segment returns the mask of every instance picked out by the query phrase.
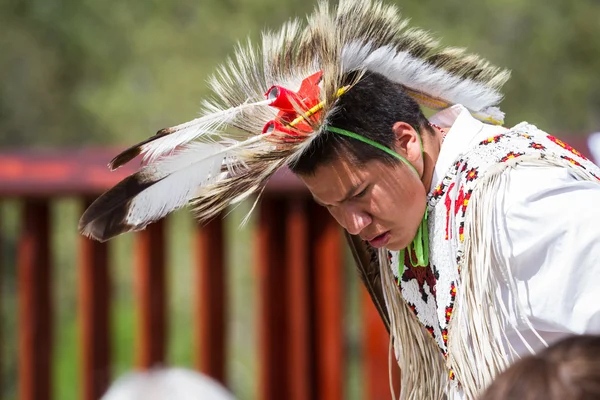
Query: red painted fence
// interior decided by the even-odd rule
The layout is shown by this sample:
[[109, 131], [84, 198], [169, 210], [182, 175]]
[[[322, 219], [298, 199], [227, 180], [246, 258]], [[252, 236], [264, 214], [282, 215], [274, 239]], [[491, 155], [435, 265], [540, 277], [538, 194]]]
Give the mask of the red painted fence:
[[[343, 235], [326, 211], [313, 203], [300, 183], [289, 173], [282, 172], [272, 180], [257, 211], [259, 215], [255, 235], [255, 272], [258, 278], [259, 382], [258, 400], [344, 399], [345, 359], [343, 323]], [[129, 166], [110, 174], [105, 164], [115, 152], [98, 150], [30, 152], [13, 152], [0, 154], [0, 198], [18, 198], [24, 204], [18, 243], [18, 327], [19, 349], [18, 389], [20, 400], [50, 400], [52, 391], [51, 382], [54, 319], [51, 287], [53, 268], [51, 263], [49, 203], [54, 199], [66, 196], [80, 197], [82, 212], [94, 197], [133, 171]], [[111, 283], [107, 254], [111, 243], [100, 244], [81, 237], [78, 244], [78, 287], [80, 399], [97, 400], [115, 377], [111, 375], [111, 350], [110, 323]], [[225, 339], [228, 326], [225, 260], [228, 250], [221, 218], [195, 231], [194, 245], [196, 302], [194, 306], [195, 367], [227, 384]], [[146, 368], [166, 362], [167, 320], [165, 269], [165, 228], [162, 221], [135, 235], [136, 365], [131, 367]], [[363, 295], [363, 370], [368, 399], [389, 398], [387, 334], [367, 295]]]
[[[301, 184], [289, 173], [281, 172], [273, 178], [258, 209], [259, 217], [255, 235], [256, 271], [259, 288], [259, 392], [257, 398], [261, 400], [344, 400], [345, 359], [342, 317], [343, 313], [342, 255], [344, 243], [340, 230], [325, 210], [314, 204]], [[24, 204], [18, 248], [18, 276], [19, 400], [50, 400], [53, 333], [52, 276], [49, 207], [51, 200], [64, 196], [78, 196], [81, 200], [81, 211], [99, 194], [133, 171], [132, 167], [124, 167], [110, 174], [105, 164], [115, 152], [105, 150], [0, 153], [0, 198], [19, 198]], [[110, 324], [111, 282], [107, 254], [110, 243], [102, 244], [83, 238], [79, 240], [78, 283], [80, 395], [81, 400], [97, 400], [114, 378], [111, 374], [111, 349]], [[195, 367], [227, 384], [225, 339], [228, 325], [225, 260], [228, 248], [223, 232], [222, 219], [218, 218], [195, 232], [196, 303], [194, 309]], [[166, 324], [165, 240], [164, 223], [159, 221], [136, 235], [135, 255], [136, 339], [136, 367], [145, 368], [165, 362], [167, 337]], [[363, 366], [366, 399], [390, 398], [388, 378], [388, 336], [367, 295], [363, 292]], [[585, 138], [567, 140], [585, 155], [589, 156]]]

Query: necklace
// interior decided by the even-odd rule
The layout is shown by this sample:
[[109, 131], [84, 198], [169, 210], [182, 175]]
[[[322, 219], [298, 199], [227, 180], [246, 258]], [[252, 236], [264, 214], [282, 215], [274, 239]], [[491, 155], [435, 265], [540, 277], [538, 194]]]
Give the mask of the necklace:
[[447, 131], [439, 126], [431, 122], [429, 122], [429, 126], [436, 129], [442, 134], [442, 138], [441, 143], [443, 143], [445, 139], [448, 132], [449, 131]]
[[405, 271], [405, 252], [408, 251], [408, 262], [413, 267], [425, 267], [429, 265], [429, 239], [427, 223], [428, 217], [428, 212], [426, 208], [425, 214], [418, 229], [415, 237], [407, 248], [400, 250], [398, 268], [398, 276], [400, 280]]
[[[408, 250], [408, 261], [412, 267], [425, 267], [429, 265], [429, 239], [427, 222], [428, 220], [428, 211], [426, 207], [426, 210], [415, 237], [408, 247], [400, 251], [398, 277], [401, 278], [404, 272], [405, 264], [405, 254]], [[442, 130], [442, 128], [437, 125], [430, 122], [429, 125], [439, 131], [442, 135], [442, 144], [447, 133]]]

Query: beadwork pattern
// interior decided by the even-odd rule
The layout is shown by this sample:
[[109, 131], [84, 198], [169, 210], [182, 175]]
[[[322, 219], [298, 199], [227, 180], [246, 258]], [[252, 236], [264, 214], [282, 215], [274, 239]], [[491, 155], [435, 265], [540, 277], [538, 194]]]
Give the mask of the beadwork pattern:
[[[460, 288], [458, 283], [463, 260], [465, 237], [465, 218], [471, 196], [476, 189], [478, 182], [484, 179], [489, 169], [502, 163], [509, 165], [517, 163], [524, 159], [530, 160], [542, 160], [547, 159], [560, 162], [567, 168], [579, 168], [600, 181], [600, 169], [576, 150], [564, 142], [526, 123], [521, 123], [505, 133], [485, 139], [459, 157], [444, 177], [428, 196], [428, 202], [430, 242], [430, 264], [425, 267], [412, 267], [407, 259], [399, 261], [399, 252], [391, 252], [391, 265], [404, 298], [423, 326], [432, 336], [444, 356], [447, 356], [448, 327], [451, 320], [457, 293]], [[404, 273], [398, 278], [399, 262], [404, 262]]]

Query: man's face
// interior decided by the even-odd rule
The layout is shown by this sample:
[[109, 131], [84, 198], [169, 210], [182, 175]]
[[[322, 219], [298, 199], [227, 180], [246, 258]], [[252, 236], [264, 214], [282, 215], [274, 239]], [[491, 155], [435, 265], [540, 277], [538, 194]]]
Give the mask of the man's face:
[[396, 166], [370, 160], [365, 166], [359, 167], [344, 157], [340, 157], [335, 161], [321, 165], [313, 176], [300, 176], [318, 203], [328, 208], [333, 217], [351, 234], [358, 235], [375, 247], [386, 247], [391, 250], [399, 250], [408, 246], [414, 237], [425, 212], [426, 202], [426, 192], [423, 184], [417, 175], [408, 167], [399, 161]]

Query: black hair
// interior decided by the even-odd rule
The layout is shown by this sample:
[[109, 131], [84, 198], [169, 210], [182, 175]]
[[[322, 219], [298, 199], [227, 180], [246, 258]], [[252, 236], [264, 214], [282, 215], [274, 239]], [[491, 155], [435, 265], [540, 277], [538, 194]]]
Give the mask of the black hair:
[[[374, 141], [386, 147], [392, 148], [395, 140], [393, 125], [399, 121], [405, 122], [413, 126], [419, 133], [423, 130], [430, 130], [427, 120], [416, 101], [410, 97], [400, 85], [393, 83], [382, 75], [377, 73], [366, 73], [349, 91], [338, 98], [336, 102], [336, 110], [326, 119], [326, 125], [350, 131]], [[329, 162], [341, 156], [346, 156], [354, 163], [360, 166], [372, 160], [377, 160], [389, 163], [397, 163], [398, 159], [387, 153], [373, 146], [352, 138], [324, 130], [290, 166], [292, 172], [302, 175], [313, 175], [318, 167], [324, 163]], [[352, 76], [348, 75], [344, 81], [348, 82], [352, 81]]]

